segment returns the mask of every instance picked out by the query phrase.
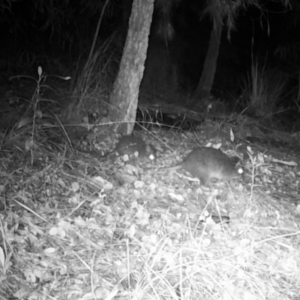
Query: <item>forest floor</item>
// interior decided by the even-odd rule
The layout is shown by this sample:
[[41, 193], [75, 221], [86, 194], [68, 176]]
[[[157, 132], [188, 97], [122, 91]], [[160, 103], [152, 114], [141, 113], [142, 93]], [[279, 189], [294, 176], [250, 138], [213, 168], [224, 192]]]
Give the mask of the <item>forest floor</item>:
[[[0, 299], [208, 299], [300, 299], [300, 183], [299, 158], [284, 149], [268, 149], [261, 146], [242, 143], [229, 143], [229, 131], [208, 140], [205, 126], [192, 133], [159, 130], [151, 132], [139, 132], [141, 137], [156, 148], [158, 157], [155, 163], [146, 166], [135, 161], [125, 161], [123, 157], [102, 159], [100, 154], [38, 149], [26, 152], [16, 150], [2, 151], [0, 159], [0, 207], [1, 228], [0, 251]], [[184, 171], [170, 172], [166, 170], [157, 170], [159, 166], [176, 165], [190, 150], [199, 145], [221, 146], [223, 152], [240, 156], [244, 173], [242, 177], [231, 182], [219, 182], [204, 186]]]

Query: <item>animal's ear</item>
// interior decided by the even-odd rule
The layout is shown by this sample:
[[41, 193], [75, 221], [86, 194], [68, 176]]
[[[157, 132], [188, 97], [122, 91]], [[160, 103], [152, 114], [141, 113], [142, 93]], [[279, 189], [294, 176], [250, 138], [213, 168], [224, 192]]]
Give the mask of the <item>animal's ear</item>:
[[146, 148], [146, 152], [149, 153], [154, 153], [155, 156], [156, 152], [156, 149], [151, 145], [147, 145]]
[[240, 158], [236, 156], [232, 156], [234, 157], [229, 157], [230, 162], [235, 166], [240, 162]]

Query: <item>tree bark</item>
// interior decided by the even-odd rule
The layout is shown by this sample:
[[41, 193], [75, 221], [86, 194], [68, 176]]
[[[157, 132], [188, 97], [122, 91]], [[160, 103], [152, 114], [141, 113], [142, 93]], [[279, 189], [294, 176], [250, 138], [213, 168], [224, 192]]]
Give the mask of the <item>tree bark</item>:
[[143, 75], [148, 45], [148, 41], [154, 6], [154, 0], [133, 0], [132, 9], [126, 41], [118, 75], [114, 85], [113, 91], [110, 97], [110, 104], [111, 108], [110, 113], [110, 120], [114, 123], [113, 130], [123, 133], [130, 134], [133, 129], [135, 121], [138, 102], [139, 88]]
[[210, 97], [212, 87], [214, 80], [219, 52], [221, 36], [222, 34], [223, 24], [221, 23], [215, 22], [212, 30], [210, 38], [208, 51], [206, 57], [203, 70], [200, 81], [196, 89], [195, 95], [196, 99], [201, 100]]

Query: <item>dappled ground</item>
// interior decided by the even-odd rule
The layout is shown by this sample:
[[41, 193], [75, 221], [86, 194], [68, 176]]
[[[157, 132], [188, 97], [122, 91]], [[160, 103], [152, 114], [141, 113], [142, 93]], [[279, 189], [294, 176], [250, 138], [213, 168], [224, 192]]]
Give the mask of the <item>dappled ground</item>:
[[[295, 164], [299, 158], [285, 148], [267, 149], [261, 145], [237, 141], [230, 142], [230, 130], [213, 122], [207, 122], [192, 133], [169, 130], [140, 131], [136, 133], [156, 148], [158, 158], [154, 164], [139, 164], [134, 161], [124, 162], [125, 157], [103, 159], [101, 151], [84, 153], [51, 144], [51, 151], [45, 144], [26, 152], [13, 147], [1, 152], [1, 172], [0, 176], [1, 200], [1, 241], [0, 256], [1, 276], [0, 295], [1, 299], [151, 299], [300, 299], [300, 250], [299, 167]], [[194, 146], [209, 144], [219, 147], [229, 155], [238, 155], [242, 160], [244, 176], [229, 183], [219, 182], [206, 187], [182, 171], [170, 172], [157, 167], [177, 164]]]

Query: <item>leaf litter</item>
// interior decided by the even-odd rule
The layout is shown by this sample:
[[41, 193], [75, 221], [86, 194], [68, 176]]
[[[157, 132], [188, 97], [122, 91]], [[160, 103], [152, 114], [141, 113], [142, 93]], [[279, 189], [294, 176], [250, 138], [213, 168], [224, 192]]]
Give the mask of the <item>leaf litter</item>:
[[[153, 170], [143, 172], [143, 166], [130, 162], [107, 163], [92, 157], [79, 155], [64, 157], [63, 162], [54, 159], [41, 165], [39, 169], [27, 167], [27, 172], [22, 172], [4, 167], [1, 173], [1, 200], [4, 206], [0, 213], [1, 221], [0, 269], [1, 279], [0, 297], [6, 299], [12, 295], [16, 298], [39, 299], [45, 298], [68, 299], [229, 299], [298, 299], [300, 283], [300, 261], [299, 216], [292, 201], [288, 201], [288, 194], [284, 194], [284, 180], [295, 180], [287, 171], [291, 166], [280, 166], [283, 170], [276, 169], [277, 175], [271, 168], [253, 161], [246, 165], [248, 176], [231, 185], [222, 183], [205, 188], [184, 173], [157, 172]], [[164, 163], [175, 163], [181, 155], [181, 153], [165, 153], [169, 160]], [[281, 198], [275, 192], [274, 183], [281, 192]], [[297, 182], [291, 186], [297, 189]], [[285, 176], [282, 182], [280, 174]], [[163, 154], [159, 160], [163, 161]]]

